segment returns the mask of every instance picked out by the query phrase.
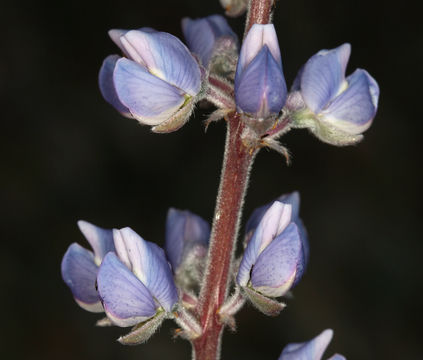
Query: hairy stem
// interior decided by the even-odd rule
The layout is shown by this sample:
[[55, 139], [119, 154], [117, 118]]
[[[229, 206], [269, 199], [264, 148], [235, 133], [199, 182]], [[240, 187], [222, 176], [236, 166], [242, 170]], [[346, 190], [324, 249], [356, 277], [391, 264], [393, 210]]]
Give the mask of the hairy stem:
[[247, 16], [246, 24], [245, 29], [245, 36], [253, 24], [266, 24], [270, 23], [271, 19], [272, 10], [275, 0], [251, 0]]
[[[249, 178], [250, 169], [257, 151], [243, 142], [242, 135], [248, 130], [237, 113], [232, 113], [227, 120], [228, 125], [223, 166], [210, 241], [208, 257], [204, 279], [200, 292], [199, 300], [194, 312], [199, 320], [202, 331], [201, 335], [193, 341], [193, 359], [198, 360], [218, 360], [220, 356], [221, 339], [224, 326], [220, 319], [219, 310], [226, 299], [230, 282], [230, 274], [233, 261], [235, 244], [237, 237], [242, 207]], [[251, 0], [247, 17], [245, 34], [254, 23], [265, 24], [269, 23], [271, 19], [271, 12], [274, 0]]]
[[210, 85], [211, 85], [220, 89], [226, 93], [226, 94], [234, 96], [233, 95], [233, 85], [231, 85], [226, 81], [216, 76], [210, 76], [209, 74], [208, 80]]
[[219, 318], [218, 311], [227, 297], [229, 282], [229, 278], [234, 252], [234, 246], [237, 236], [241, 211], [249, 177], [249, 173], [256, 151], [251, 149], [244, 144], [241, 136], [246, 129], [246, 125], [240, 120], [238, 113], [232, 113], [227, 120], [228, 126], [226, 139], [225, 152], [220, 185], [212, 229], [208, 259], [205, 276], [200, 293], [198, 305], [195, 310], [202, 328], [202, 335], [193, 341], [194, 360], [215, 360], [220, 358], [220, 341], [224, 325]]

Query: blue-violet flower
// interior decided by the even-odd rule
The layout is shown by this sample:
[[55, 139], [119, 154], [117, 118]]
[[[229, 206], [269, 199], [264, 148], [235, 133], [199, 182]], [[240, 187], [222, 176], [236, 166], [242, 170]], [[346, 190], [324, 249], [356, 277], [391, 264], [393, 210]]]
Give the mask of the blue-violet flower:
[[246, 248], [241, 262], [236, 280], [238, 285], [244, 288], [248, 288], [268, 297], [278, 297], [283, 295], [295, 284], [299, 281], [303, 271], [305, 258], [303, 252], [303, 247], [301, 237], [301, 233], [293, 220], [292, 213], [292, 206], [276, 201], [270, 207], [266, 212], [255, 230]]
[[97, 278], [98, 291], [107, 315], [114, 324], [123, 327], [134, 325], [150, 319], [161, 312], [170, 313], [178, 301], [177, 290], [173, 280], [171, 268], [167, 261], [163, 250], [155, 244], [144, 240], [130, 228], [125, 228], [120, 230], [114, 230], [113, 234], [116, 253], [109, 253], [104, 259], [100, 267]]
[[[307, 342], [301, 343], [292, 343], [287, 345], [283, 350], [278, 360], [321, 360], [322, 356], [331, 340], [333, 336], [333, 332], [330, 328], [323, 331], [323, 332], [313, 339]], [[336, 354], [327, 360], [346, 360], [344, 356]]]
[[245, 113], [253, 118], [264, 119], [270, 116], [276, 116], [280, 111], [285, 103], [287, 95], [287, 90], [282, 68], [282, 61], [276, 33], [273, 24], [259, 25], [261, 24], [254, 24], [249, 31], [242, 44], [235, 77], [235, 99], [238, 112]]
[[201, 73], [198, 63], [183, 43], [173, 35], [148, 28], [142, 28], [138, 30], [111, 30], [109, 34], [113, 41], [120, 47], [126, 58], [115, 55], [108, 56], [104, 61], [99, 74], [99, 81], [100, 89], [104, 98], [125, 116], [132, 117], [145, 124], [154, 126], [152, 131], [161, 132], [169, 132], [179, 129], [187, 120], [193, 108], [195, 100], [201, 89]]
[[307, 127], [318, 137], [323, 141], [338, 145], [347, 145], [362, 140], [362, 133], [369, 128], [376, 113], [378, 104], [379, 92], [378, 84], [368, 72], [362, 69], [357, 69], [350, 76], [344, 77], [351, 50], [351, 45], [347, 43], [331, 50], [322, 50], [310, 58], [300, 71], [291, 90], [300, 92], [306, 107], [306, 111], [300, 112], [297, 119], [299, 127]]
[[106, 254], [114, 250], [112, 230], [104, 229], [84, 221], [78, 221], [78, 225], [81, 231], [91, 246], [94, 252], [86, 249], [75, 243], [70, 245], [63, 258], [61, 265], [62, 278], [70, 289], [77, 303], [84, 309], [91, 312], [104, 312], [96, 288], [96, 280], [98, 269]]
[[200, 57], [203, 66], [207, 67], [212, 56], [217, 40], [223, 37], [230, 38], [233, 42], [238, 43], [237, 35], [232, 30], [224, 17], [220, 15], [212, 15], [207, 17], [196, 19], [184, 18], [182, 21], [182, 27], [185, 38], [189, 48], [192, 52]]
[[178, 286], [184, 289], [191, 290], [200, 283], [206, 258], [210, 234], [210, 227], [208, 223], [199, 216], [187, 211], [170, 208], [167, 215], [166, 225], [165, 248], [165, 252], [175, 275], [175, 280]]
[[304, 225], [299, 215], [300, 205], [300, 195], [296, 190], [295, 192], [284, 194], [271, 202], [255, 209], [246, 223], [245, 232], [245, 237], [244, 242], [246, 247], [267, 210], [270, 208], [274, 201], [278, 201], [287, 204], [291, 205], [291, 221], [295, 223], [299, 232], [302, 245], [302, 259], [299, 263], [299, 267], [297, 269], [296, 279], [292, 286], [293, 288], [301, 278], [307, 266], [309, 258], [309, 246], [308, 235]]

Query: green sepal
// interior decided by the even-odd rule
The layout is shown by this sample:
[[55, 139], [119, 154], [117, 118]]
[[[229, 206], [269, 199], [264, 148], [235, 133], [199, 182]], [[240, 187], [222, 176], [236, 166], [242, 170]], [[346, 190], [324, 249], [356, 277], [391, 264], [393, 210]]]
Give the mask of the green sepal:
[[238, 45], [236, 40], [231, 36], [222, 36], [217, 39], [213, 48], [213, 55], [210, 60], [208, 65], [208, 69], [211, 74], [220, 76], [232, 82], [234, 81], [238, 57]]
[[340, 146], [345, 146], [357, 144], [359, 142], [363, 139], [363, 135], [360, 134], [356, 135], [352, 135], [340, 130], [332, 125], [325, 122], [315, 115], [310, 111], [306, 109], [295, 112], [291, 116], [292, 121], [291, 126], [294, 128], [306, 128], [312, 133], [320, 140], [331, 145]]
[[174, 114], [168, 119], [157, 125], [152, 127], [152, 131], [156, 133], [168, 133], [173, 132], [178, 130], [188, 121], [191, 114], [192, 114], [197, 97], [191, 97], [187, 95], [184, 103], [175, 114]]
[[144, 322], [140, 323], [133, 327], [130, 333], [119, 338], [118, 340], [121, 344], [126, 345], [137, 345], [146, 342], [157, 330], [165, 319], [167, 318], [168, 314], [163, 310], [159, 310], [155, 316]]
[[241, 116], [243, 122], [256, 133], [257, 137], [260, 138], [265, 135], [267, 131], [273, 127], [277, 121], [277, 115], [273, 115], [273, 114], [265, 118], [258, 118], [253, 115], [248, 114], [244, 112]]
[[253, 289], [249, 287], [243, 287], [242, 290], [253, 306], [266, 315], [271, 316], [276, 316], [284, 309], [286, 305], [271, 298], [265, 296], [261, 294]]

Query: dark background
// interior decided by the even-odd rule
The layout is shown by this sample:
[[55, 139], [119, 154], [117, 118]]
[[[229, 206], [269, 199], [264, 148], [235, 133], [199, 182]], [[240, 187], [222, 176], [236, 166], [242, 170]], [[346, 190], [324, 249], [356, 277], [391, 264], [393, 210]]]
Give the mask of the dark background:
[[[60, 261], [68, 246], [75, 241], [87, 245], [76, 227], [76, 220], [84, 219], [104, 227], [131, 226], [148, 240], [163, 244], [165, 215], [168, 207], [187, 208], [208, 219], [212, 218], [219, 177], [225, 129], [223, 122], [211, 126], [205, 135], [203, 128], [204, 111], [199, 111], [181, 131], [167, 135], [152, 134], [149, 128], [120, 116], [102, 99], [97, 86], [97, 74], [103, 58], [118, 51], [107, 35], [107, 29], [149, 26], [181, 36], [180, 19], [185, 16], [199, 17], [222, 12], [218, 0], [104, 1], [16, 1], [1, 5], [0, 18], [3, 27], [0, 46], [1, 164], [0, 188], [2, 241], [0, 256], [1, 354], [10, 359], [189, 359], [191, 349], [186, 341], [170, 339], [174, 324], [168, 322], [146, 345], [125, 348], [114, 340], [129, 329], [93, 327], [99, 316], [83, 311], [74, 302], [60, 275]], [[422, 359], [422, 348], [419, 341], [422, 284], [421, 257], [421, 173], [420, 168], [422, 35], [417, 14], [405, 0], [389, 7], [386, 1], [280, 0], [274, 16], [288, 85], [292, 82], [299, 67], [319, 49], [335, 47], [346, 41], [351, 42], [353, 50], [347, 73], [360, 66], [366, 69], [378, 80], [381, 90], [379, 111], [363, 142], [356, 147], [338, 148], [321, 143], [305, 131], [294, 131], [282, 139], [293, 153], [293, 164], [288, 168], [281, 157], [273, 152], [262, 151], [256, 159], [245, 207], [245, 213], [285, 192], [300, 190], [302, 198], [301, 214], [310, 234], [311, 257], [308, 271], [280, 317], [268, 318], [247, 306], [238, 315], [237, 334], [224, 333], [223, 359], [276, 359], [285, 343], [310, 339], [326, 328], [334, 328], [335, 335], [325, 358], [338, 351], [350, 359]], [[234, 19], [229, 21], [240, 35], [244, 19]]]

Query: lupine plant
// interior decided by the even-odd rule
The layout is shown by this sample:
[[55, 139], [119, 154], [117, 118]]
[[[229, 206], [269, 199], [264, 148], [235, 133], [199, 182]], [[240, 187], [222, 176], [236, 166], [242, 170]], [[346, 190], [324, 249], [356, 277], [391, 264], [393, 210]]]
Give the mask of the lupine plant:
[[[245, 33], [240, 41], [223, 16], [215, 15], [199, 19], [181, 19], [185, 43], [171, 34], [144, 27], [133, 30], [114, 29], [108, 33], [122, 54], [107, 56], [99, 72], [99, 86], [104, 99], [123, 115], [149, 126], [154, 133], [166, 133], [179, 130], [188, 120], [199, 101], [214, 107], [204, 125], [223, 119], [227, 126], [223, 165], [214, 216], [210, 223], [191, 212], [170, 208], [166, 220], [164, 249], [146, 240], [129, 228], [106, 230], [81, 220], [78, 225], [94, 251], [88, 250], [75, 243], [70, 246], [62, 261], [62, 276], [77, 302], [83, 309], [93, 312], [104, 312], [106, 316], [98, 321], [98, 326], [113, 325], [132, 328], [118, 339], [121, 344], [135, 345], [145, 342], [167, 318], [176, 321], [178, 328], [176, 334], [192, 343], [193, 359], [219, 359], [223, 332], [226, 327], [235, 328], [235, 315], [247, 301], [267, 316], [277, 316], [286, 305], [280, 300], [297, 285], [306, 270], [309, 256], [308, 234], [299, 215], [300, 199], [298, 192], [283, 195], [256, 209], [246, 223], [240, 245], [244, 250], [239, 259], [235, 255], [242, 207], [252, 164], [261, 148], [278, 150], [289, 161], [289, 151], [277, 141], [282, 135], [295, 128], [305, 128], [326, 143], [342, 146], [358, 143], [363, 137], [362, 133], [369, 128], [376, 113], [379, 93], [377, 82], [365, 70], [357, 69], [350, 76], [345, 76], [351, 49], [350, 43], [332, 49], [319, 51], [303, 65], [289, 91], [284, 77], [282, 57], [275, 28], [271, 22], [274, 0], [220, 0], [228, 16], [238, 16], [247, 11]], [[334, 333], [329, 328], [308, 342], [289, 344], [282, 350], [279, 360], [320, 360]], [[330, 360], [343, 360], [344, 356], [334, 355]]]

